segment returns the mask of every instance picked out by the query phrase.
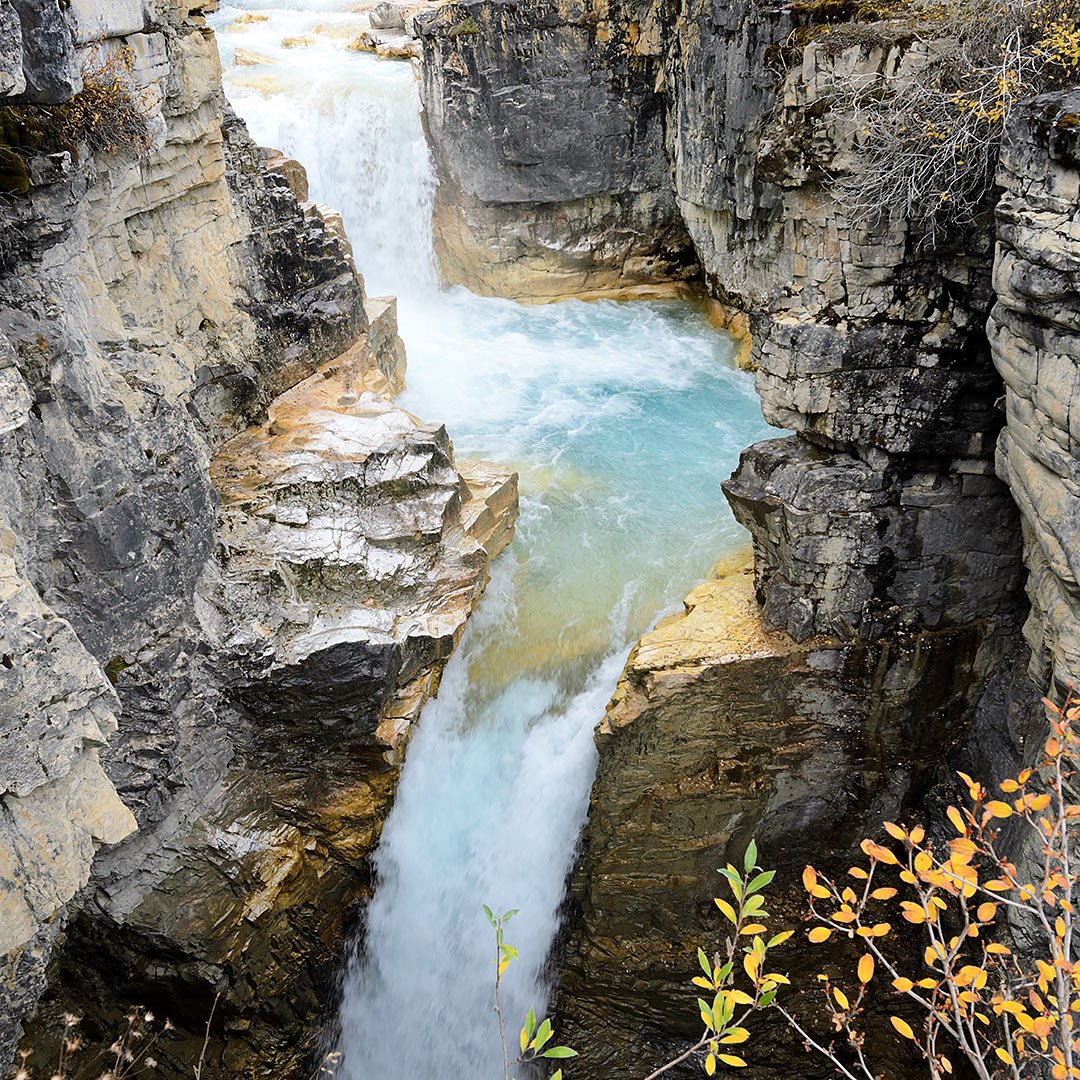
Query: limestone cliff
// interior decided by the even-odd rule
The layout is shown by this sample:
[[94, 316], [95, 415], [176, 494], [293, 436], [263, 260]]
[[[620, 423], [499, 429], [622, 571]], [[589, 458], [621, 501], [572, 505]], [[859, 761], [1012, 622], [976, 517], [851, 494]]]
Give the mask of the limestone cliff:
[[998, 247], [994, 270], [996, 302], [988, 325], [994, 360], [1006, 386], [1007, 426], [998, 442], [998, 473], [1008, 484], [1021, 512], [1031, 611], [1024, 633], [1032, 652], [1032, 676], [1039, 686], [1063, 685], [1080, 672], [1080, 502], [1080, 474], [1077, 467], [1077, 420], [1073, 414], [1080, 392], [1080, 92], [1034, 99], [1020, 108], [1007, 133], [998, 176], [1004, 195], [998, 207]]
[[[752, 835], [780, 872], [777, 901], [794, 916], [798, 892], [792, 877], [807, 857], [828, 866], [880, 818], [918, 807], [960, 757], [996, 771], [1034, 729], [1035, 704], [1052, 660], [1060, 678], [1075, 667], [1076, 592], [1068, 408], [1073, 396], [1076, 178], [1075, 100], [1033, 104], [1016, 123], [1004, 156], [996, 272], [990, 202], [983, 223], [933, 243], [887, 206], [877, 221], [851, 220], [835, 193], [835, 179], [852, 168], [853, 118], [836, 104], [835, 81], [887, 71], [918, 77], [927, 49], [888, 20], [825, 40], [801, 26], [808, 5], [725, 5], [706, 0], [650, 5], [608, 0], [587, 10], [477, 1], [445, 8], [422, 24], [428, 128], [444, 182], [467, 182], [465, 222], [475, 248], [488, 251], [497, 220], [549, 221], [550, 205], [571, 206], [581, 169], [615, 187], [626, 145], [651, 154], [651, 185], [667, 184], [712, 298], [746, 325], [765, 418], [794, 434], [748, 448], [724, 491], [753, 540], [753, 589], [744, 573], [691, 594], [685, 615], [663, 623], [635, 649], [597, 738], [600, 761], [580, 867], [573, 881], [574, 918], [562, 967], [562, 1035], [589, 1049], [577, 1076], [635, 1077], [695, 1028], [686, 992], [696, 944], [709, 936], [715, 867], [736, 858]], [[494, 259], [471, 252], [471, 273], [495, 287], [552, 268], [559, 282], [565, 257], [517, 248]], [[1036, 651], [1035, 685], [1024, 680], [1022, 520], [1033, 610], [1026, 634]], [[589, 248], [589, 223], [564, 212], [557, 237], [565, 252]], [[791, 1075], [805, 1066], [772, 1046], [761, 1074]], [[515, 210], [526, 176], [545, 194]], [[644, 1041], [628, 1046], [627, 1016], [642, 1020]], [[596, 96], [564, 90], [561, 78], [575, 78]], [[549, 130], [557, 99], [562, 135]], [[467, 248], [454, 234], [451, 263]], [[644, 88], [625, 73], [649, 70]], [[568, 132], [595, 132], [581, 147]], [[532, 150], [500, 157], [502, 145]]]
[[436, 164], [435, 241], [445, 280], [483, 293], [549, 301], [570, 295], [661, 295], [696, 276], [697, 263], [676, 207], [663, 150], [664, 116], [658, 26], [642, 24], [618, 11], [588, 8], [561, 0], [512, 5], [482, 1], [441, 5], [437, 12], [417, 19], [424, 55], [422, 78], [423, 115]]
[[[446, 430], [419, 421], [391, 404], [404, 367], [392, 300], [367, 298], [346, 244], [312, 204], [298, 202], [280, 162], [269, 163], [222, 101], [216, 43], [196, 1], [0, 0], [0, 67], [7, 194], [0, 211], [0, 902], [0, 1063], [5, 1061], [50, 977], [34, 1040], [47, 1044], [57, 1011], [73, 1007], [106, 1042], [129, 1004], [142, 1004], [178, 1023], [181, 1036], [157, 1054], [167, 1075], [188, 1075], [216, 992], [219, 1025], [203, 1075], [235, 1075], [251, 1067], [287, 1077], [305, 1062], [329, 993], [343, 926], [370, 888], [367, 861], [387, 809], [409, 726], [430, 693], [486, 581], [488, 560], [510, 538], [516, 507], [515, 478], [490, 467], [458, 468]], [[48, 109], [67, 107], [110, 55], [125, 58], [121, 77], [142, 115], [145, 143], [91, 152], [87, 131], [47, 146]]]

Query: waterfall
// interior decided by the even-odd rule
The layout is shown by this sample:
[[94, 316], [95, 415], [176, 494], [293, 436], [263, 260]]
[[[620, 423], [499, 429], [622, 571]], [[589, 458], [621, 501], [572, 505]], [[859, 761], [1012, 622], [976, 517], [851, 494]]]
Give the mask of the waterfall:
[[[682, 303], [569, 303], [533, 308], [437, 287], [431, 248], [431, 166], [421, 130], [414, 76], [408, 64], [381, 60], [346, 48], [366, 17], [333, 0], [245, 0], [216, 14], [230, 98], [259, 142], [280, 147], [308, 166], [313, 197], [341, 210], [370, 293], [398, 294], [401, 331], [409, 353], [407, 409], [447, 424], [460, 458], [485, 457], [512, 465], [521, 474], [522, 512], [516, 541], [494, 566], [492, 582], [414, 735], [377, 855], [377, 890], [367, 912], [365, 948], [346, 971], [340, 1019], [343, 1080], [443, 1080], [454, 1075], [496, 1080], [503, 1073], [492, 1004], [494, 939], [480, 906], [522, 909], [507, 931], [522, 957], [508, 971], [504, 1001], [512, 1039], [528, 1007], [543, 1012], [550, 990], [543, 973], [597, 760], [592, 736], [631, 645], [660, 614], [741, 539], [719, 489], [743, 446], [766, 433], [750, 379], [732, 366], [733, 344]], [[236, 48], [260, 55], [267, 63], [235, 66]], [[267, 14], [267, 20], [236, 25], [242, 10]], [[292, 36], [308, 43], [285, 49], [280, 42]]]

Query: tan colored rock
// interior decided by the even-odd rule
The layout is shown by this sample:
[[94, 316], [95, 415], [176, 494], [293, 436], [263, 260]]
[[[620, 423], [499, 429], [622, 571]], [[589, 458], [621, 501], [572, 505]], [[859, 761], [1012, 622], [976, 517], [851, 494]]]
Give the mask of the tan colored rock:
[[[285, 178], [291, 190], [299, 203], [306, 203], [309, 199], [309, 184], [307, 170], [300, 162], [293, 158], [286, 156], [282, 151], [272, 148], [262, 148], [265, 167], [269, 172], [281, 175]], [[336, 236], [339, 230], [334, 229]], [[344, 233], [343, 229], [339, 232]]]
[[230, 31], [239, 27], [243, 27], [267, 22], [270, 19], [268, 15], [260, 13], [246, 12], [231, 22], [228, 28]]
[[310, 47], [315, 44], [315, 38], [309, 35], [302, 35], [300, 36], [286, 37], [281, 42], [281, 46], [286, 49]]
[[256, 51], [240, 48], [234, 50], [234, 61], [237, 66], [244, 67], [267, 65], [277, 64], [277, 60], [273, 57]]

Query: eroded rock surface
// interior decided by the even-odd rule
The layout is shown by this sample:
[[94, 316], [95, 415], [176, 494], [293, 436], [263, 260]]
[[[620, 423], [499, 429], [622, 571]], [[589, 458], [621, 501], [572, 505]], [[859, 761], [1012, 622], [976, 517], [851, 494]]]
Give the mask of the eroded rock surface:
[[[409, 416], [386, 400], [404, 383], [404, 357], [392, 298], [367, 298], [339, 219], [297, 199], [301, 171], [256, 147], [222, 100], [217, 46], [198, 3], [78, 0], [64, 6], [19, 0], [20, 35], [0, 3], [0, 75], [19, 96], [18, 63], [36, 102], [63, 101], [78, 87], [65, 58], [89, 58], [84, 42], [132, 50], [132, 83], [153, 145], [145, 155], [21, 148], [30, 190], [4, 201], [0, 267], [0, 803], [0, 1061], [7, 1060], [50, 975], [31, 1045], [45, 1053], [66, 1008], [86, 1016], [86, 1030], [110, 1043], [130, 1004], [142, 1004], [179, 1024], [181, 1037], [157, 1054], [167, 1075], [190, 1076], [215, 993], [222, 993], [204, 1075], [234, 1076], [254, 1068], [283, 1077], [303, 1068], [329, 995], [344, 925], [370, 888], [367, 860], [389, 803], [405, 738], [486, 581], [488, 561], [513, 535], [515, 478], [490, 466], [477, 466], [475, 488], [455, 464], [447, 432]], [[49, 18], [58, 36], [39, 35], [35, 19]]]
[[658, 25], [639, 26], [613, 11], [608, 18], [561, 0], [513, 6], [475, 0], [441, 6], [436, 14], [416, 19], [423, 47], [422, 86], [425, 119], [439, 180], [435, 211], [435, 244], [444, 278], [480, 292], [536, 301], [569, 296], [670, 294], [674, 284], [694, 278], [697, 264], [676, 207], [663, 154], [664, 122]]
[[1031, 613], [1024, 632], [1032, 651], [1032, 676], [1038, 685], [1064, 685], [1080, 671], [1080, 478], [1076, 457], [1080, 368], [1080, 93], [1035, 98], [1018, 109], [1007, 132], [998, 180], [1005, 192], [998, 208], [998, 247], [994, 277], [997, 300], [988, 326], [995, 363], [1006, 384], [1007, 426], [998, 443], [998, 472], [1009, 486], [1022, 514]]

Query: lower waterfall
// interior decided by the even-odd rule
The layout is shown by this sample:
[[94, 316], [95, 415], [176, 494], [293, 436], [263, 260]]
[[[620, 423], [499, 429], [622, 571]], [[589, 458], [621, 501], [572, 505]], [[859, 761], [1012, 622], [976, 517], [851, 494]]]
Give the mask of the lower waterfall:
[[428, 420], [446, 422], [459, 458], [486, 458], [513, 465], [521, 474], [522, 511], [516, 541], [495, 564], [492, 583], [409, 747], [396, 799], [376, 856], [378, 888], [367, 913], [365, 947], [346, 972], [340, 1020], [344, 1080], [439, 1080], [453, 1076], [495, 1080], [503, 1072], [492, 1001], [494, 938], [480, 907], [521, 908], [506, 937], [523, 955], [508, 971], [504, 1000], [512, 1040], [529, 1005], [542, 1012], [550, 989], [544, 971], [595, 768], [594, 732], [630, 647], [656, 618], [742, 538], [719, 489], [742, 447], [767, 434], [750, 377], [733, 366], [735, 346], [691, 305], [677, 302], [569, 302], [537, 308], [438, 287], [429, 229], [433, 180], [411, 66], [348, 49], [367, 19], [340, 0], [244, 0], [216, 13], [230, 98], [257, 140], [299, 158], [309, 170], [313, 198], [341, 210], [370, 294], [395, 293], [410, 365], [402, 405]]

